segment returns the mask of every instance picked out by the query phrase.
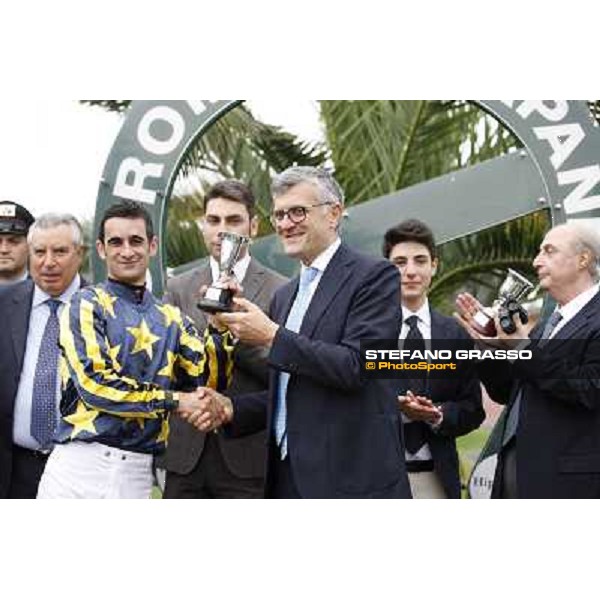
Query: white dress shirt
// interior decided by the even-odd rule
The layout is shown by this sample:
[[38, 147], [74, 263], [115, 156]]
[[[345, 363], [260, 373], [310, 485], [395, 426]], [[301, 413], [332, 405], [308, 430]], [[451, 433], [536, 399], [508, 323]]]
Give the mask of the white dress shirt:
[[[235, 277], [239, 283], [242, 283], [246, 275], [251, 258], [249, 253], [247, 252], [244, 257], [236, 262], [233, 269]], [[213, 283], [219, 279], [220, 274], [220, 270], [218, 262], [211, 255], [209, 260]]]
[[[309, 266], [312, 268], [317, 269], [318, 273], [310, 284], [308, 305], [309, 305], [325, 270], [341, 244], [341, 239], [338, 237], [332, 244], [325, 249], [322, 253], [317, 256]], [[301, 269], [301, 274], [308, 268], [302, 262]]]
[[[31, 426], [32, 402], [33, 388], [38, 356], [43, 335], [50, 313], [50, 309], [46, 302], [51, 297], [36, 285], [34, 289], [25, 353], [13, 414], [13, 441], [16, 445], [33, 450], [39, 449], [39, 443], [31, 434], [30, 430]], [[65, 305], [80, 287], [80, 277], [77, 275], [62, 295], [56, 298], [62, 303], [58, 310], [59, 319]], [[57, 413], [60, 400], [61, 380], [57, 376], [57, 387], [56, 391]]]
[[558, 308], [553, 312], [559, 312], [562, 316], [562, 318], [554, 329], [548, 339], [554, 338], [559, 331], [571, 320], [575, 317], [580, 310], [600, 291], [600, 284], [596, 284], [580, 294], [563, 306]]

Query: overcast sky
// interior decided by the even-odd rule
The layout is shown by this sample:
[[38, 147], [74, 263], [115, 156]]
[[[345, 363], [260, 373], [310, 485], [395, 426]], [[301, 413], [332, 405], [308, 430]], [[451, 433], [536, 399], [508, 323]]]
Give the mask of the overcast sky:
[[[99, 181], [107, 158], [122, 123], [121, 117], [96, 107], [82, 106], [75, 100], [44, 99], [32, 96], [27, 100], [0, 100], [0, 200], [13, 200], [24, 205], [36, 216], [48, 211], [67, 211], [81, 218], [93, 218]], [[249, 103], [256, 116], [273, 124], [281, 125], [311, 141], [321, 139], [315, 101], [301, 100], [292, 102], [253, 101]]]

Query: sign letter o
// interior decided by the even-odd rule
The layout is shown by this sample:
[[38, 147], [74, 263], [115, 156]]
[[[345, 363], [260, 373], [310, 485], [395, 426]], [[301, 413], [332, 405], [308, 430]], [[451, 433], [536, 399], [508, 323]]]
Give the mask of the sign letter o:
[[[160, 156], [170, 154], [180, 143], [185, 133], [185, 124], [184, 120], [180, 114], [172, 108], [164, 106], [159, 106], [151, 109], [143, 116], [139, 124], [137, 132], [139, 142], [145, 150], [153, 154]], [[168, 123], [172, 130], [171, 134], [167, 140], [159, 140], [151, 134], [150, 128], [155, 121], [162, 121]]]

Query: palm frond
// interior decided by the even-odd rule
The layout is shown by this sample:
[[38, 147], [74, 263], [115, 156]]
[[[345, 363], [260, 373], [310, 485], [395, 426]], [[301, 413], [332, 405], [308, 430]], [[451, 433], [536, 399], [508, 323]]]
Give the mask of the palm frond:
[[459, 291], [469, 291], [486, 304], [491, 303], [499, 286], [506, 274], [507, 268], [512, 268], [520, 272], [532, 281], [536, 281], [536, 274], [531, 263], [550, 224], [548, 212], [539, 212], [442, 245], [439, 249], [440, 264], [437, 276], [432, 285], [429, 296], [431, 303], [443, 312], [452, 312], [454, 298]]
[[320, 108], [331, 158], [335, 166], [336, 176], [346, 191], [349, 204], [355, 204], [426, 180], [505, 153], [507, 148], [518, 146], [517, 140], [506, 130], [498, 126], [496, 122], [477, 107], [464, 101], [320, 101]]

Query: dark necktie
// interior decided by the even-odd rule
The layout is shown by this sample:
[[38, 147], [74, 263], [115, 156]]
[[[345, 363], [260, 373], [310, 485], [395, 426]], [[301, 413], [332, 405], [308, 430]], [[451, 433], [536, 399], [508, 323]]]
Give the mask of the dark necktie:
[[[418, 317], [414, 315], [405, 319], [405, 323], [409, 326], [409, 330], [403, 344], [403, 348], [412, 352], [417, 351], [421, 352], [423, 354], [425, 350], [425, 341], [418, 327]], [[425, 388], [425, 378], [416, 376], [407, 379], [407, 389], [409, 389], [416, 395], [424, 394]]]
[[538, 346], [540, 348], [544, 347], [548, 343], [550, 336], [556, 327], [563, 318], [561, 312], [555, 311], [549, 318], [539, 339]]
[[[427, 441], [427, 425], [419, 421], [403, 423], [403, 434], [406, 450], [411, 454], [415, 454]], [[421, 333], [418, 327], [418, 318], [415, 314], [405, 320], [409, 330], [403, 344], [404, 350], [425, 352], [425, 342]], [[407, 389], [411, 390], [415, 395], [422, 395], [425, 391], [425, 378], [412, 377], [405, 380]]]
[[[503, 440], [503, 446], [507, 444], [516, 434], [518, 425], [520, 405], [523, 392], [522, 385], [517, 392], [515, 400], [509, 410], [504, 431]], [[550, 336], [558, 324], [563, 318], [560, 312], [556, 311], [550, 317], [546, 323], [542, 333], [537, 344], [538, 348], [543, 348], [548, 342]]]
[[57, 420], [56, 397], [59, 350], [58, 342], [59, 336], [59, 328], [58, 311], [61, 301], [49, 298], [46, 303], [51, 311], [44, 330], [40, 346], [33, 385], [31, 425], [31, 434], [39, 443], [42, 449], [50, 448]]

